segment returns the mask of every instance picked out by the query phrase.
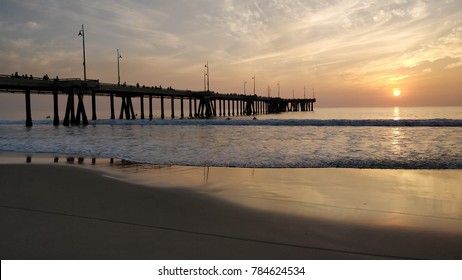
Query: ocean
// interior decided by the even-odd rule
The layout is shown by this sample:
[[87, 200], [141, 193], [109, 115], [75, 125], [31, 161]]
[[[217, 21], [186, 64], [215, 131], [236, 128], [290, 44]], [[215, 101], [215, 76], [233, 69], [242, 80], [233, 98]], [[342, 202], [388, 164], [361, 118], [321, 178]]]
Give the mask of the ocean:
[[91, 122], [88, 126], [52, 126], [52, 119], [35, 120], [32, 128], [25, 127], [24, 120], [0, 120], [0, 151], [30, 154], [69, 155], [89, 157], [114, 158], [156, 165], [169, 165], [215, 167], [266, 168], [356, 168], [379, 169], [462, 169], [462, 107], [432, 107], [412, 108], [402, 107], [380, 108], [315, 108], [315, 112], [290, 112], [278, 114], [247, 116], [218, 117], [211, 119], [160, 119], [112, 120], [103, 118]]
[[[57, 184], [56, 189], [65, 193], [71, 184], [99, 192], [99, 183], [85, 181], [86, 175], [80, 169], [98, 173], [108, 184], [100, 200], [75, 192], [77, 198], [70, 196], [72, 208], [90, 201], [105, 213], [126, 213], [131, 211], [127, 205], [149, 205], [150, 209], [129, 219], [131, 223], [139, 217], [153, 217], [153, 213], [162, 213], [153, 223], [157, 226], [165, 221], [174, 228], [185, 229], [195, 221], [189, 213], [199, 209], [203, 211], [198, 221], [210, 221], [210, 233], [221, 229], [220, 222], [209, 218], [214, 216], [225, 224], [236, 222], [236, 230], [241, 234], [241, 221], [247, 210], [265, 217], [272, 214], [285, 215], [275, 223], [263, 224], [272, 228], [261, 235], [261, 240], [268, 240], [277, 235], [278, 243], [305, 244], [351, 252], [415, 258], [460, 258], [462, 223], [462, 107], [408, 108], [315, 108], [315, 112], [290, 112], [272, 115], [218, 117], [213, 119], [161, 119], [157, 116], [154, 120], [110, 120], [101, 112], [100, 119], [85, 126], [52, 126], [52, 119], [33, 118], [33, 127], [26, 127], [24, 119], [0, 121], [0, 163], [30, 163], [24, 170], [33, 170], [33, 164], [46, 163], [49, 170], [39, 175], [44, 183]], [[134, 201], [132, 196], [120, 198], [118, 205], [110, 208], [107, 202], [121, 194], [117, 189], [111, 190], [116, 181], [127, 182], [130, 190], [153, 189], [153, 197]], [[229, 216], [214, 212], [214, 205], [233, 205], [237, 218], [229, 220]], [[189, 202], [198, 197], [212, 199], [210, 204], [196, 204], [193, 209], [185, 207], [181, 197]], [[176, 193], [173, 199], [159, 205], [157, 197], [161, 189]], [[62, 179], [57, 168], [72, 168], [78, 176]], [[291, 218], [304, 219], [288, 228], [278, 228], [279, 222]], [[161, 205], [168, 205], [179, 210], [178, 215], [172, 215]], [[35, 207], [37, 197], [24, 194]], [[41, 193], [43, 186], [37, 186], [31, 181], [31, 188]], [[5, 178], [7, 183], [20, 175]], [[261, 228], [257, 223], [249, 228]], [[228, 236], [230, 232], [224, 231], [219, 233]], [[46, 111], [35, 115], [46, 116]]]

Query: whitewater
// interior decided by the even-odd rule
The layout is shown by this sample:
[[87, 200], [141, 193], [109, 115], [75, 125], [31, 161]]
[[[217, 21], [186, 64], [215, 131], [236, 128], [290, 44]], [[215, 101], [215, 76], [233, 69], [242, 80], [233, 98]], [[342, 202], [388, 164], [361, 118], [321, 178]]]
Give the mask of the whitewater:
[[102, 119], [90, 122], [88, 126], [54, 127], [51, 120], [35, 120], [32, 128], [25, 127], [23, 120], [0, 120], [0, 152], [43, 153], [57, 155], [116, 158], [157, 165], [207, 166], [258, 168], [361, 168], [384, 169], [462, 169], [462, 107], [442, 108], [376, 108], [318, 109], [314, 112], [297, 112], [251, 117], [218, 117], [213, 119], [133, 120], [116, 120]]

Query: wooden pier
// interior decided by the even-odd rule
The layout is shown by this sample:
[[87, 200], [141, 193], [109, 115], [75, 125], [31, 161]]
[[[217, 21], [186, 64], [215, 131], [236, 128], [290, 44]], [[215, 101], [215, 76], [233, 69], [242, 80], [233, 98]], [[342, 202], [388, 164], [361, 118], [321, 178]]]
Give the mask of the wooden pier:
[[316, 99], [312, 98], [296, 99], [288, 99], [273, 97], [265, 97], [254, 95], [216, 93], [211, 91], [200, 91], [180, 90], [169, 88], [138, 86], [133, 86], [102, 83], [98, 80], [58, 79], [19, 77], [12, 75], [0, 75], [0, 92], [25, 94], [26, 126], [32, 126], [31, 101], [30, 94], [53, 94], [53, 125], [60, 125], [58, 102], [58, 95], [63, 95], [67, 97], [66, 108], [62, 124], [66, 126], [73, 125], [88, 125], [88, 119], [83, 100], [84, 96], [92, 96], [91, 120], [97, 120], [96, 103], [96, 96], [108, 96], [110, 101], [111, 119], [115, 119], [114, 97], [121, 98], [120, 119], [136, 119], [134, 100], [139, 99], [140, 119], [145, 119], [144, 100], [148, 98], [149, 109], [148, 118], [153, 120], [153, 98], [160, 100], [160, 118], [165, 119], [165, 99], [170, 100], [171, 110], [171, 119], [175, 118], [175, 100], [179, 100], [180, 106], [180, 118], [185, 118], [184, 101], [189, 108], [189, 118], [209, 118], [219, 116], [230, 116], [267, 114], [291, 111], [313, 111]]

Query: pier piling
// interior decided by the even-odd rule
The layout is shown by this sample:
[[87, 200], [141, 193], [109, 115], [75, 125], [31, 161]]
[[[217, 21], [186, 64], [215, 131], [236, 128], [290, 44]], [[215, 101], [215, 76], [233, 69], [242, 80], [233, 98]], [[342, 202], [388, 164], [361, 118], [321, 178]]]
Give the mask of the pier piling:
[[26, 90], [25, 95], [26, 114], [26, 124], [24, 124], [28, 127], [32, 127], [33, 123], [32, 125], [31, 105], [30, 94], [30, 90]]
[[53, 104], [54, 112], [53, 125], [58, 126], [59, 126], [59, 119], [58, 102], [58, 94], [57, 90], [54, 90], [53, 93]]
[[74, 105], [74, 95], [73, 90], [70, 90], [68, 93], [68, 97], [63, 123], [64, 126], [74, 125], [75, 124]]
[[123, 119], [125, 107], [126, 106], [125, 103], [125, 97], [121, 97], [121, 108], [119, 116], [119, 119]]
[[174, 96], [171, 96], [171, 118], [173, 119], [175, 118], [174, 109]]
[[112, 92], [110, 95], [110, 105], [111, 117], [109, 117], [113, 120], [115, 119], [114, 104], [114, 95]]
[[131, 119], [136, 119], [136, 115], [134, 111], [133, 105], [131, 97], [128, 97], [128, 102], [129, 106], [128, 106], [130, 110], [131, 115]]
[[150, 93], [149, 98], [149, 119], [152, 120], [153, 118], [153, 105], [152, 100], [152, 96]]
[[96, 97], [95, 92], [92, 91], [91, 95], [92, 97], [92, 120], [97, 120], [96, 111]]
[[180, 103], [181, 113], [180, 118], [183, 119], [184, 119], [184, 107], [183, 100], [183, 96], [181, 96], [180, 99]]
[[140, 107], [141, 115], [140, 117], [141, 119], [145, 119], [144, 108], [144, 96], [140, 96]]
[[161, 119], [164, 119], [165, 118], [164, 109], [164, 96], [161, 96]]
[[78, 98], [78, 102], [76, 118], [76, 124], [79, 125], [80, 123], [80, 117], [82, 117], [82, 124], [84, 125], [88, 125], [88, 121], [83, 101], [83, 96], [82, 92], [77, 94]]

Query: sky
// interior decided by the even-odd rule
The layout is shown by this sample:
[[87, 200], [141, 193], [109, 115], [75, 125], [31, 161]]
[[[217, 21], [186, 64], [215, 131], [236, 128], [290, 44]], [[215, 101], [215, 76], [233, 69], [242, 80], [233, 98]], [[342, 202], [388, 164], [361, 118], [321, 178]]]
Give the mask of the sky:
[[[286, 97], [317, 97], [317, 106], [326, 107], [396, 106], [439, 106], [462, 105], [462, 0], [251, 0], [139, 0], [89, 0], [0, 0], [0, 74], [18, 73], [39, 76], [47, 74], [51, 77], [83, 78], [82, 39], [78, 34], [84, 24], [85, 32], [87, 78], [117, 84], [117, 48], [121, 53], [120, 65], [121, 81], [130, 84], [171, 86], [180, 89], [203, 90], [205, 65], [209, 63], [210, 90], [222, 93], [243, 93], [245, 84], [247, 94], [252, 93], [254, 84], [258, 95], [268, 95]], [[400, 89], [400, 96], [393, 96], [394, 89]]]

